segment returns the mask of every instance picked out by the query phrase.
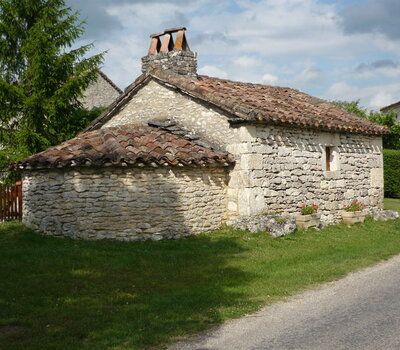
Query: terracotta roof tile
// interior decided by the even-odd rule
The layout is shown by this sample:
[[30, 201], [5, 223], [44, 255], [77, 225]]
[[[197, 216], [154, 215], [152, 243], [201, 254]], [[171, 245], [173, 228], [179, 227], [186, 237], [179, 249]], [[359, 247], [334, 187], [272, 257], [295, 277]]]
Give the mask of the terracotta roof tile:
[[93, 130], [99, 128], [114, 115], [118, 112], [121, 107], [150, 79], [155, 79], [161, 82], [174, 86], [192, 96], [216, 106], [232, 115], [231, 122], [263, 122], [289, 125], [333, 131], [369, 134], [385, 134], [389, 132], [387, 128], [345, 111], [331, 103], [304, 93], [298, 90], [285, 87], [281, 87], [239, 82], [205, 76], [198, 76], [198, 79], [172, 75], [164, 71], [155, 70], [145, 75], [142, 75], [98, 118], [86, 129]]
[[188, 165], [195, 166], [218, 165], [226, 166], [234, 162], [227, 154], [219, 153], [184, 139], [165, 130], [151, 126], [130, 124], [121, 126], [98, 129], [81, 134], [70, 140], [13, 164], [13, 169], [56, 168], [74, 166], [81, 166], [136, 165], [140, 163], [147, 165]]

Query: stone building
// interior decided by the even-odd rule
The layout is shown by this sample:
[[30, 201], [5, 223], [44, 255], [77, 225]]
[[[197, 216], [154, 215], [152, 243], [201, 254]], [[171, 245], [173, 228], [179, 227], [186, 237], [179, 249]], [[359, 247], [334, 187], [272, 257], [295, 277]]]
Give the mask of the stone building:
[[238, 82], [197, 75], [196, 53], [190, 51], [183, 27], [152, 35], [149, 53], [142, 60], [143, 74], [78, 137], [15, 164], [24, 173], [24, 222], [29, 226], [44, 233], [86, 238], [111, 238], [127, 240], [171, 238], [215, 229], [227, 219], [263, 213], [298, 212], [302, 204], [317, 203], [325, 223], [339, 221], [342, 206], [357, 198], [369, 206], [381, 208], [383, 204], [382, 134], [388, 133], [386, 128], [347, 112], [325, 101], [290, 88]]
[[118, 96], [122, 94], [122, 90], [111, 81], [106, 74], [99, 70], [99, 72], [97, 80], [88, 86], [88, 87], [84, 92], [84, 96], [81, 101], [83, 105], [83, 107], [90, 110], [95, 107], [106, 107], [110, 105]]
[[384, 107], [379, 110], [384, 113], [391, 112], [391, 111], [395, 112], [397, 117], [397, 121], [399, 121], [400, 123], [400, 101], [394, 103]]

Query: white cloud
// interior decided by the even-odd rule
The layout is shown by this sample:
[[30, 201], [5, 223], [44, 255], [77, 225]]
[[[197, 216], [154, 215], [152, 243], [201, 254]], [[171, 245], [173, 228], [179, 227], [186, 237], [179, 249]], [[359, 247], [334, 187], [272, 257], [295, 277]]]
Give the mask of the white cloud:
[[[396, 80], [400, 75], [399, 71], [389, 67], [378, 70], [362, 72], [364, 77], [375, 78], [372, 86], [356, 87], [356, 80], [362, 76], [354, 74], [354, 67], [361, 62], [367, 62], [365, 56], [373, 59], [389, 57], [400, 63], [400, 45], [387, 34], [374, 31], [354, 30], [349, 34], [343, 31], [342, 15], [335, 1], [309, 0], [238, 0], [234, 1], [226, 0], [217, 1], [205, 0], [188, 1], [180, 0], [101, 0], [93, 13], [98, 19], [91, 22], [89, 9], [98, 0], [85, 0], [85, 8], [90, 21], [100, 33], [95, 43], [97, 50], [108, 49], [104, 70], [121, 88], [131, 83], [140, 72], [140, 58], [146, 54], [149, 43], [149, 34], [170, 27], [185, 25], [188, 29], [187, 34], [191, 49], [198, 52], [200, 73], [229, 79], [273, 84], [282, 83], [289, 86], [297, 86], [310, 93], [341, 98], [358, 98], [369, 107], [383, 104], [390, 99], [398, 100], [400, 96]], [[96, 32], [93, 26], [88, 37], [93, 38]], [[386, 77], [387, 85], [380, 81], [381, 77]], [[372, 0], [359, 1], [368, 5]], [[67, 0], [79, 5], [78, 0]]]
[[197, 70], [200, 74], [205, 75], [222, 78], [226, 78], [228, 75], [226, 72], [219, 68], [215, 66], [211, 65], [206, 65]]
[[[369, 106], [374, 109], [379, 109], [386, 106], [398, 101], [399, 99], [399, 93], [394, 96], [393, 92], [386, 89], [382, 90], [378, 89], [380, 90], [375, 91], [373, 95], [372, 95], [370, 99]], [[400, 84], [397, 88], [397, 91], [400, 92]]]
[[242, 12], [236, 13], [218, 13], [196, 16], [191, 19], [191, 28], [200, 31], [206, 29], [208, 33], [217, 32], [223, 32], [227, 38], [236, 43], [235, 45], [223, 46], [218, 43], [208, 42], [205, 53], [224, 53], [237, 54], [248, 52], [270, 57], [278, 56], [283, 54], [290, 55], [295, 54], [303, 56], [325, 54], [344, 56], [351, 56], [355, 51], [364, 52], [368, 49], [365, 44], [365, 35], [359, 35], [347, 36], [343, 34], [334, 5], [326, 4], [313, 0], [285, 0], [279, 1], [263, 0], [258, 2], [245, 1], [240, 2], [243, 8]]
[[253, 57], [247, 56], [237, 56], [239, 57], [235, 57], [232, 59], [232, 63], [239, 68], [243, 68], [260, 67], [263, 63], [261, 59]]
[[325, 98], [332, 100], [342, 100], [349, 101], [360, 100], [361, 104], [369, 108], [377, 110], [385, 106], [398, 101], [400, 96], [400, 83], [396, 83], [385, 85], [377, 85], [365, 87], [359, 87], [343, 82], [339, 82], [333, 84], [327, 91]]
[[272, 85], [276, 85], [277, 80], [278, 82], [278, 77], [268, 73], [267, 73], [263, 75], [261, 80], [263, 84]]
[[391, 78], [400, 77], [400, 63], [389, 59], [385, 59], [381, 60], [377, 60], [373, 62], [368, 64], [364, 63], [358, 65], [355, 70], [356, 76], [362, 78], [369, 78], [377, 76], [383, 76]]
[[317, 82], [321, 80], [323, 76], [322, 71], [319, 69], [311, 67], [305, 67], [299, 74], [292, 79], [293, 83], [297, 85], [301, 85], [313, 83]]

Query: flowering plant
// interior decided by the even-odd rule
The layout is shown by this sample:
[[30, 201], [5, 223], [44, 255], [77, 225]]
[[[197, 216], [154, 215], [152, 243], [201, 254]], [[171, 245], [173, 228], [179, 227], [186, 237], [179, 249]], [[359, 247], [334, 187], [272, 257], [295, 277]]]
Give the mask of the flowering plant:
[[350, 205], [345, 205], [344, 207], [344, 211], [349, 212], [354, 212], [363, 210], [366, 206], [362, 202], [357, 200], [353, 200]]
[[314, 213], [317, 212], [318, 208], [319, 207], [315, 204], [307, 205], [303, 204], [301, 207], [301, 211], [300, 211], [302, 215], [309, 215]]

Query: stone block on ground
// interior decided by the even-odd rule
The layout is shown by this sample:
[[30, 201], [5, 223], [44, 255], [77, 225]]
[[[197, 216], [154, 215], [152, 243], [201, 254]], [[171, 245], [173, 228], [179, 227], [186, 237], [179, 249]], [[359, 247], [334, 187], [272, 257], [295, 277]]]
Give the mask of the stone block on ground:
[[227, 224], [232, 227], [237, 229], [246, 230], [252, 232], [267, 231], [271, 236], [276, 237], [284, 236], [294, 232], [296, 229], [296, 221], [294, 217], [295, 216], [285, 213], [277, 215], [262, 215], [244, 216], [228, 221]]
[[389, 210], [384, 210], [377, 208], [368, 208], [364, 210], [366, 210], [368, 215], [372, 216], [373, 220], [376, 221], [382, 221], [395, 220], [399, 218], [399, 213], [395, 211]]

